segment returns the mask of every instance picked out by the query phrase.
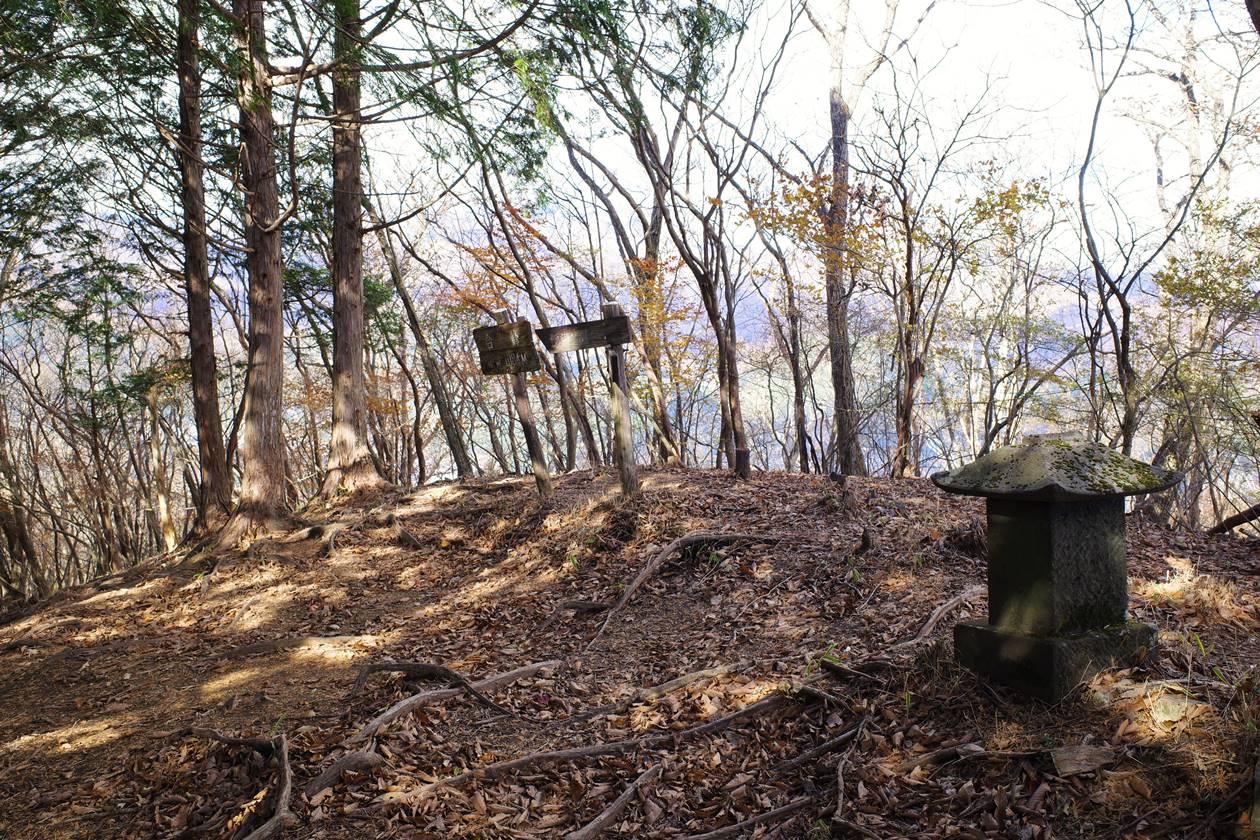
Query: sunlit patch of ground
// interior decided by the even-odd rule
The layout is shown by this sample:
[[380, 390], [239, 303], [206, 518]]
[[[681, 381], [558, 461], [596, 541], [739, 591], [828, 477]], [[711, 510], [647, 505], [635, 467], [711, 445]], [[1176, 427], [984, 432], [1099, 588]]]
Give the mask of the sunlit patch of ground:
[[[980, 504], [939, 494], [926, 482], [852, 478], [842, 490], [824, 478], [759, 474], [745, 484], [713, 471], [645, 470], [639, 499], [622, 500], [612, 471], [558, 476], [556, 501], [540, 507], [530, 478], [439, 485], [408, 494], [385, 491], [309, 511], [320, 522], [344, 525], [331, 549], [299, 532], [256, 542], [248, 553], [172, 560], [80, 587], [0, 628], [0, 837], [167, 837], [229, 834], [274, 788], [276, 765], [256, 752], [181, 735], [189, 725], [266, 738], [286, 733], [299, 787], [345, 750], [341, 742], [389, 705], [415, 692], [445, 687], [381, 672], [353, 691], [360, 665], [385, 659], [443, 663], [477, 679], [548, 659], [566, 663], [490, 693], [513, 717], [456, 695], [390, 722], [369, 744], [386, 762], [380, 769], [351, 774], [310, 801], [296, 794], [294, 837], [559, 837], [595, 817], [650, 765], [662, 771], [605, 833], [606, 838], [682, 837], [744, 820], [806, 798], [804, 808], [750, 832], [755, 836], [828, 837], [832, 808], [877, 837], [1066, 838], [1225, 836], [1247, 802], [1240, 792], [1256, 761], [1257, 582], [1255, 549], [1227, 539], [1165, 533], [1131, 521], [1129, 538], [1134, 616], [1159, 625], [1162, 658], [1151, 670], [1106, 674], [1054, 709], [984, 685], [954, 664], [948, 638], [953, 621], [984, 615], [983, 598], [960, 605], [921, 646], [898, 650], [940, 603], [984, 580], [983, 546], [975, 531]], [[644, 750], [542, 766], [438, 793], [398, 813], [364, 816], [375, 797], [532, 752], [662, 735]], [[673, 557], [591, 644], [607, 614], [560, 608], [571, 603], [612, 604], [645, 561], [673, 539], [694, 530], [765, 534], [769, 542], [696, 547]], [[805, 685], [818, 691], [717, 733], [681, 740], [689, 729]], [[732, 667], [642, 702], [624, 703], [637, 691], [716, 666]], [[851, 742], [794, 765], [812, 747], [860, 730]], [[823, 673], [821, 653], [850, 669], [885, 663], [867, 672]]]

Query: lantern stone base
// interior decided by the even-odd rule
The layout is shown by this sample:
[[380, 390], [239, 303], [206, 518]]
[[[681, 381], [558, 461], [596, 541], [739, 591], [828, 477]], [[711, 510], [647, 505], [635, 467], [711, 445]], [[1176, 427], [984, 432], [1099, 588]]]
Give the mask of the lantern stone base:
[[1016, 689], [1050, 703], [1058, 702], [1083, 681], [1110, 667], [1132, 667], [1147, 662], [1153, 654], [1156, 630], [1153, 625], [1131, 620], [1117, 625], [1066, 636], [1032, 635], [1004, 630], [984, 622], [966, 622], [955, 625], [954, 636], [956, 658], [963, 666], [994, 683]]

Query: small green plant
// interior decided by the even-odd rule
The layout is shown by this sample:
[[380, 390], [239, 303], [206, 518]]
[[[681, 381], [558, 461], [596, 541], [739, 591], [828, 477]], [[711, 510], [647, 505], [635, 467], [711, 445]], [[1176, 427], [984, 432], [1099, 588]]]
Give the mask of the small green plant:
[[1214, 643], [1210, 644], [1205, 647], [1203, 640], [1197, 632], [1191, 630], [1190, 634], [1202, 657], [1206, 657], [1211, 654], [1214, 649]]
[[808, 840], [825, 840], [831, 836], [830, 831], [830, 827], [827, 821], [823, 819], [816, 819], [810, 825], [807, 834]]
[[820, 663], [825, 660], [834, 663], [839, 664], [839, 660], [832, 655], [838, 645], [835, 643], [830, 643], [825, 651], [817, 660], [813, 660], [808, 663], [805, 672], [805, 676], [809, 676], [818, 671], [821, 667]]

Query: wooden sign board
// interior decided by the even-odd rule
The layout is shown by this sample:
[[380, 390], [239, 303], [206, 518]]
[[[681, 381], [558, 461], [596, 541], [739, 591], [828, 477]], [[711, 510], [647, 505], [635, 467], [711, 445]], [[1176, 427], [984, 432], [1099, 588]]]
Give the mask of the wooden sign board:
[[514, 322], [477, 328], [473, 332], [473, 338], [478, 349], [482, 374], [489, 375], [524, 373], [541, 370], [541, 361], [534, 346], [532, 326], [526, 319]]
[[631, 337], [630, 318], [625, 315], [616, 315], [598, 320], [583, 322], [557, 327], [538, 329], [538, 336], [549, 351], [558, 353], [630, 343]]

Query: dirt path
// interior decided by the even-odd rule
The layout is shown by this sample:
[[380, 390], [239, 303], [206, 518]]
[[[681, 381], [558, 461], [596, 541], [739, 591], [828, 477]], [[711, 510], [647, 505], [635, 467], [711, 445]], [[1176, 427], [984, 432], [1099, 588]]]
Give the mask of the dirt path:
[[[382, 495], [309, 518], [342, 525], [330, 546], [301, 532], [233, 556], [177, 558], [66, 593], [0, 627], [0, 836], [18, 838], [227, 836], [267, 818], [276, 764], [253, 750], [180, 734], [189, 727], [288, 741], [295, 786], [288, 837], [561, 837], [608, 812], [603, 837], [684, 837], [760, 819], [726, 836], [1089, 837], [1228, 836], [1248, 799], [1255, 761], [1260, 563], [1254, 544], [1129, 527], [1133, 613], [1160, 626], [1163, 657], [1154, 672], [1109, 674], [1052, 710], [983, 686], [951, 661], [948, 630], [960, 616], [984, 614], [983, 596], [964, 600], [920, 645], [893, 646], [914, 636], [938, 605], [984, 581], [979, 504], [942, 496], [924, 481], [853, 480], [846, 489], [820, 478], [770, 474], [742, 485], [711, 471], [649, 470], [641, 499], [623, 503], [611, 474], [561, 477], [555, 504], [541, 510], [525, 479], [435, 487], [410, 495]], [[399, 717], [361, 743], [384, 761], [308, 798], [301, 788], [348, 749], [342, 744], [393, 703], [446, 682], [407, 683], [402, 674], [374, 673], [352, 694], [360, 666], [388, 659], [442, 664], [476, 680], [547, 660], [564, 663], [485, 692], [491, 704], [454, 691]], [[760, 535], [765, 541], [701, 542], [670, 558], [590, 645], [605, 615], [590, 604], [615, 602], [638, 570], [671, 540], [695, 530]], [[430, 783], [533, 753], [578, 748], [588, 751], [437, 788]], [[1096, 748], [1089, 769], [1069, 775], [1060, 764], [1083, 741]], [[689, 680], [647, 697], [634, 693], [690, 674]], [[821, 667], [820, 653], [854, 671]]]

